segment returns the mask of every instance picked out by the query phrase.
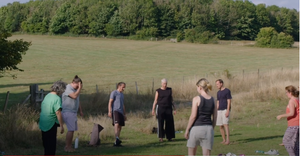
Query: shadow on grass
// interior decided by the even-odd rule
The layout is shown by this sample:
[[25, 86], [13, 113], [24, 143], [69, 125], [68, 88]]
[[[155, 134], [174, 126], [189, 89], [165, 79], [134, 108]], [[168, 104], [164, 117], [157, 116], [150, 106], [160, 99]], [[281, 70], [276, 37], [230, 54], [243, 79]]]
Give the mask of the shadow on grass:
[[28, 86], [28, 90], [29, 90], [29, 86], [34, 84], [43, 85], [50, 85], [54, 83], [52, 82], [48, 82], [44, 83], [30, 83], [16, 84], [8, 84], [0, 85], [0, 89], [5, 88], [11, 87], [15, 87]]
[[[243, 135], [240, 133], [236, 133], [234, 134], [230, 134], [230, 137], [233, 136]], [[214, 135], [214, 137], [223, 137], [220, 135]]]
[[236, 142], [243, 143], [245, 143], [257, 141], [269, 140], [270, 139], [281, 138], [284, 136], [282, 135], [276, 135], [272, 136], [260, 137], [254, 138], [242, 139], [236, 140]]

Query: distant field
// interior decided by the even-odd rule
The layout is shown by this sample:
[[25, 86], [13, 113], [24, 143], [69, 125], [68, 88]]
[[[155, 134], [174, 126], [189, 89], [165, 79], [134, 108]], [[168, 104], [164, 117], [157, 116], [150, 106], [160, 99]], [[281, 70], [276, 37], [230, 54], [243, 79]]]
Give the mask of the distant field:
[[261, 73], [265, 70], [280, 68], [298, 68], [299, 62], [299, 53], [297, 48], [289, 49], [276, 49], [260, 48], [245, 46], [190, 44], [192, 43], [172, 43], [164, 41], [136, 41], [121, 39], [113, 39], [74, 37], [42, 36], [37, 35], [15, 35], [9, 39], [23, 39], [27, 41], [32, 41], [32, 45], [19, 66], [26, 71], [17, 73], [18, 78], [14, 79], [7, 77], [1, 78], [0, 85], [0, 106], [2, 105], [7, 91], [11, 92], [11, 100], [10, 104], [19, 102], [25, 99], [28, 94], [29, 85], [35, 83], [42, 84], [41, 88], [47, 90], [54, 81], [61, 79], [67, 82], [71, 81], [74, 75], [78, 74], [83, 79], [85, 92], [95, 92], [95, 84], [99, 85], [99, 89], [113, 89], [116, 82], [123, 81], [127, 82], [129, 88], [134, 89], [135, 80], [142, 87], [151, 86], [153, 78], [156, 86], [160, 83], [159, 80], [163, 78], [174, 79], [185, 79], [182, 77], [201, 77], [214, 72], [220, 72], [227, 69], [232, 73], [250, 72], [256, 72], [259, 68]]

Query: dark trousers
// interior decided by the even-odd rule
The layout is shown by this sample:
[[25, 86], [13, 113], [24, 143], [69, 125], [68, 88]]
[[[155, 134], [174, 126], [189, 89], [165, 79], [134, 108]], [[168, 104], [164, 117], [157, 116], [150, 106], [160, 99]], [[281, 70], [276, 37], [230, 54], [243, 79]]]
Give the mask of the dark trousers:
[[164, 107], [162, 107], [158, 106], [157, 114], [158, 122], [158, 137], [160, 138], [164, 138], [166, 134], [166, 138], [169, 139], [175, 138], [175, 134], [174, 121], [172, 112], [172, 108]]
[[55, 155], [56, 149], [57, 132], [57, 124], [55, 123], [52, 128], [48, 131], [44, 132], [43, 130], [42, 133], [42, 138], [44, 149], [44, 155]]

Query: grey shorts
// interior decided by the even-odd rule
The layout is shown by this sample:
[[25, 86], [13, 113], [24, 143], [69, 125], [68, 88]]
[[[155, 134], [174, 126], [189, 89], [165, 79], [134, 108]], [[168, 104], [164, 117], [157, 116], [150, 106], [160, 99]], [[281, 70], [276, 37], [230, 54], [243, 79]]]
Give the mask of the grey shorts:
[[189, 138], [187, 142], [187, 147], [191, 148], [195, 148], [196, 146], [200, 146], [209, 150], [212, 150], [212, 148], [214, 140], [214, 131], [212, 126], [210, 125], [206, 125], [202, 126], [196, 126], [192, 127], [189, 134]]
[[77, 113], [69, 112], [63, 112], [62, 115], [63, 120], [67, 127], [68, 131], [76, 131], [78, 130], [77, 121]]

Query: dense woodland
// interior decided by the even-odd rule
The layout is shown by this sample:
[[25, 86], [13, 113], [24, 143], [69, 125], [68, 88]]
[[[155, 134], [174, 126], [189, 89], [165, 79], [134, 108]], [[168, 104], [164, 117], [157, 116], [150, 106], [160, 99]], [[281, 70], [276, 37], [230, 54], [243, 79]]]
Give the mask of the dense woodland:
[[293, 37], [294, 40], [299, 41], [299, 14], [297, 10], [293, 9], [282, 8], [273, 5], [268, 7], [264, 4], [255, 5], [251, 1], [245, 0], [32, 0], [23, 4], [16, 2], [0, 8], [0, 29], [12, 32], [38, 33], [49, 34], [70, 34], [79, 35], [83, 34], [91, 36], [135, 36], [141, 39], [147, 37], [157, 37], [164, 38], [172, 36], [183, 40], [186, 34], [195, 34], [198, 32], [205, 32], [207, 36], [213, 35], [216, 39], [254, 40], [262, 27], [273, 27], [278, 33], [282, 32]]

